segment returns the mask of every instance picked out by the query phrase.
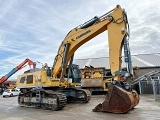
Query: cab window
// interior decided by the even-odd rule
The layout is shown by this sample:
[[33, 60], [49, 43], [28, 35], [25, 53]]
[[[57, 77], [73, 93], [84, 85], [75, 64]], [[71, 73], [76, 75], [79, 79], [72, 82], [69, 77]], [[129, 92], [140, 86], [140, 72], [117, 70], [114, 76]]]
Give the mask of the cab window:
[[25, 83], [29, 84], [33, 83], [33, 75], [28, 75], [27, 78], [27, 82]]
[[20, 83], [24, 83], [25, 81], [25, 77], [23, 77], [20, 79]]

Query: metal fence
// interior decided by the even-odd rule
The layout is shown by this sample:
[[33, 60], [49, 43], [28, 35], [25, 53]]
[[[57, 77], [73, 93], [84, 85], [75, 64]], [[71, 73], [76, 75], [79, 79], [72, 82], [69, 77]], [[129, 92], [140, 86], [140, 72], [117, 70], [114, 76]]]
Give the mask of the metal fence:
[[160, 76], [157, 75], [160, 73], [160, 70], [154, 70], [152, 71], [147, 73], [134, 80], [132, 83], [133, 86], [137, 86], [138, 84], [138, 90], [139, 94], [153, 94], [153, 98], [156, 100], [159, 100], [160, 102]]
[[153, 98], [156, 100], [160, 100], [160, 79], [152, 79], [148, 80], [149, 79], [145, 80], [139, 81], [139, 86], [140, 94], [153, 94]]

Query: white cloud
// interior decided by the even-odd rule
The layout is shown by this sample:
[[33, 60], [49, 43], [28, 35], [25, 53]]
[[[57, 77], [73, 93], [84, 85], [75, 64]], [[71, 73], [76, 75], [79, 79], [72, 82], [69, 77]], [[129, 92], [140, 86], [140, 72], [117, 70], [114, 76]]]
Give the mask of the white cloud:
[[[152, 1], [146, 0], [142, 1], [136, 0], [128, 2], [128, 0], [108, 0], [110, 1], [99, 0], [97, 3], [97, 0], [83, 0], [79, 1], [71, 0], [69, 2], [55, 1], [45, 0], [47, 1], [39, 0], [22, 1], [16, 0], [10, 0], [6, 1], [1, 1], [0, 14], [0, 49], [1, 47], [0, 56], [1, 64], [0, 72], [0, 76], [4, 75], [11, 70], [25, 59], [28, 58], [34, 61], [39, 61], [43, 63], [47, 62], [51, 67], [57, 52], [59, 46], [69, 31], [81, 24], [89, 20], [95, 16], [100, 16], [104, 14], [112, 9], [119, 3], [127, 12], [130, 25], [130, 39], [131, 53], [135, 54], [142, 53], [156, 53], [160, 51], [160, 47], [158, 46], [160, 35], [160, 26], [159, 21], [160, 15], [160, 9], [159, 7], [160, 1], [156, 0]], [[75, 54], [75, 58], [84, 58], [99, 57], [108, 56], [108, 51], [107, 34], [105, 31], [103, 34], [96, 37], [79, 48]], [[23, 72], [26, 68], [18, 72], [10, 78], [16, 78], [17, 75]], [[151, 48], [147, 51], [145, 49], [149, 47]], [[41, 63], [37, 65], [41, 68]]]

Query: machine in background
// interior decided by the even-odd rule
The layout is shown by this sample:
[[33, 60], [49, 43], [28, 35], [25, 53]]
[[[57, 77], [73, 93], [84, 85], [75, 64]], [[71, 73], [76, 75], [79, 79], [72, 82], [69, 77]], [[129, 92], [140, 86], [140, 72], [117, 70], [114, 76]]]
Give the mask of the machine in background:
[[5, 89], [11, 89], [15, 87], [17, 86], [15, 85], [8, 85], [3, 83], [6, 81], [14, 74], [18, 71], [25, 67], [27, 62], [30, 67], [33, 66], [33, 68], [36, 68], [36, 63], [31, 60], [27, 58], [28, 59], [26, 59], [20, 64], [16, 67], [11, 70], [10, 72], [3, 76], [0, 80], [0, 87], [1, 85], [0, 89], [1, 95]]

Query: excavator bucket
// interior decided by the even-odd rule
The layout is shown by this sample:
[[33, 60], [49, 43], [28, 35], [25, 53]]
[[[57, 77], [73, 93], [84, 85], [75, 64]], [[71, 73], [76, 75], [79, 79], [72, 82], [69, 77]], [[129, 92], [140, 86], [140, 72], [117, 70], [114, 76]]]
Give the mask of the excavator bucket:
[[97, 105], [92, 111], [95, 112], [103, 112], [120, 113], [125, 113], [127, 112], [133, 108], [139, 103], [139, 98], [140, 100], [138, 93], [134, 90], [133, 90], [130, 92], [122, 88], [115, 85], [111, 86], [108, 90], [108, 94], [107, 94], [104, 102]]

